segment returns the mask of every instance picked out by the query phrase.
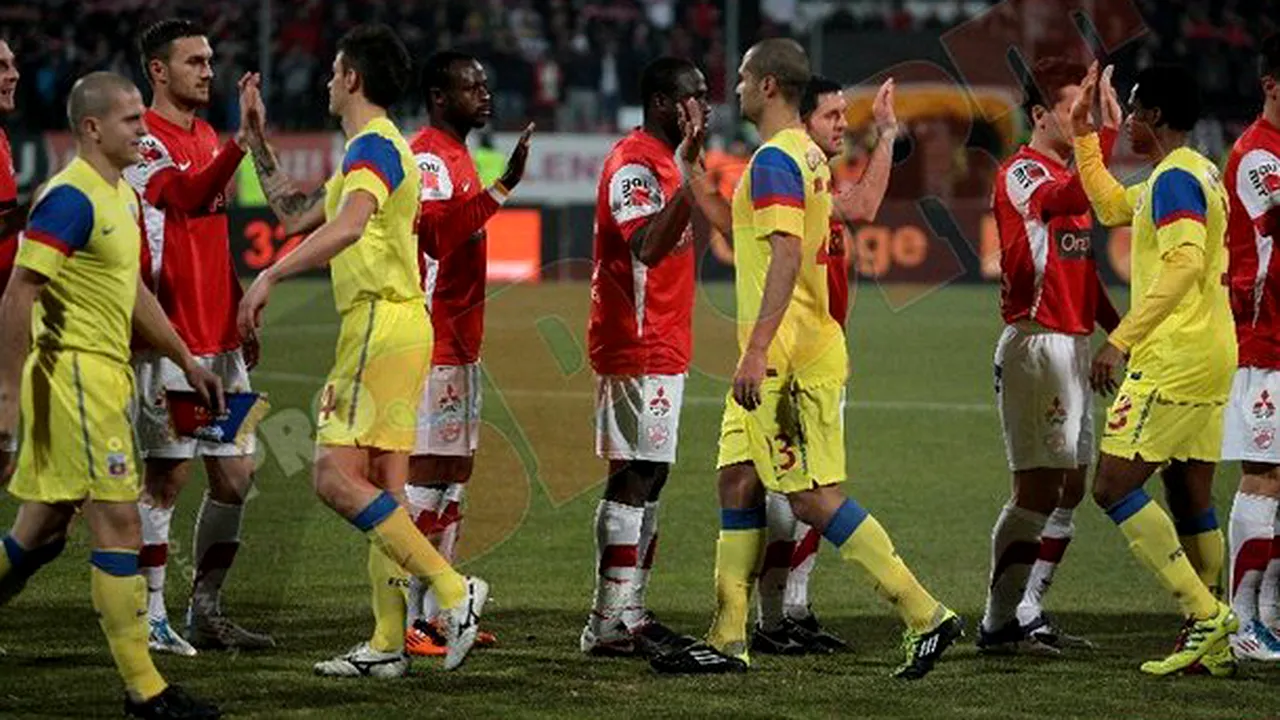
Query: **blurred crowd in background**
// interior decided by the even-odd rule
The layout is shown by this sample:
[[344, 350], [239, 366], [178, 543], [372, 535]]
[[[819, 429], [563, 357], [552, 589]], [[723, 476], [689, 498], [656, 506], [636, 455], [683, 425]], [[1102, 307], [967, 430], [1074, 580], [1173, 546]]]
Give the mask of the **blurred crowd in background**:
[[[490, 71], [498, 129], [511, 129], [533, 118], [542, 130], [616, 132], [621, 108], [638, 104], [638, 76], [645, 62], [663, 53], [689, 58], [705, 69], [714, 104], [733, 92], [734, 69], [725, 67], [725, 3], [721, 0], [272, 0], [268, 38], [272, 67], [265, 82], [272, 125], [282, 129], [301, 130], [330, 127], [324, 103], [335, 41], [353, 24], [377, 19], [395, 27], [417, 58], [443, 47], [464, 50], [484, 59]], [[216, 53], [215, 93], [208, 119], [221, 130], [236, 124], [235, 80], [244, 70], [259, 69], [260, 2], [236, 0], [27, 0], [0, 6], [0, 36], [7, 39], [19, 57], [22, 74], [17, 115], [5, 121], [11, 132], [63, 128], [64, 100], [74, 78], [94, 69], [111, 69], [141, 79], [134, 42], [138, 30], [155, 19], [179, 14], [206, 25]], [[1226, 132], [1255, 113], [1259, 101], [1252, 49], [1258, 40], [1277, 29], [1278, 14], [1268, 11], [1269, 0], [1135, 0], [1149, 27], [1138, 56], [1145, 60], [1182, 60], [1198, 71], [1212, 117], [1227, 124]], [[834, 30], [917, 32], [949, 28], [991, 5], [983, 0], [761, 0], [756, 37], [741, 37], [744, 46], [759, 37], [788, 34], [808, 44], [811, 34]], [[402, 110], [415, 118], [421, 111], [416, 91]], [[1010, 0], [1023, 12], [1036, 0]]]

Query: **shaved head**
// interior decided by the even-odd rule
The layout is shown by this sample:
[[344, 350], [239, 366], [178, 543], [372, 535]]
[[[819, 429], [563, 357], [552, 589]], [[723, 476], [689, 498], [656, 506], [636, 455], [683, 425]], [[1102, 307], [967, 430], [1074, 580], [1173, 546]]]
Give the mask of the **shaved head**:
[[82, 123], [88, 118], [101, 118], [109, 114], [120, 96], [139, 92], [133, 82], [120, 75], [110, 72], [93, 72], [83, 77], [76, 82], [71, 90], [67, 105], [68, 120], [72, 131], [77, 134], [82, 132]]
[[810, 64], [805, 51], [799, 43], [789, 38], [771, 38], [760, 41], [750, 48], [744, 61], [744, 69], [751, 73], [758, 81], [771, 76], [777, 84], [779, 92], [789, 104], [795, 106], [799, 105], [811, 77]]

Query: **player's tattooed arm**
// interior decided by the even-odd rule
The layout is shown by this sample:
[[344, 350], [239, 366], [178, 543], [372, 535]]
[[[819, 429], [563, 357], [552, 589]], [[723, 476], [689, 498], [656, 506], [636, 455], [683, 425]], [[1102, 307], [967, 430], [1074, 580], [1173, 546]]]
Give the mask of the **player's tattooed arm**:
[[250, 142], [249, 147], [254, 167], [269, 205], [282, 223], [287, 234], [307, 232], [320, 226], [324, 220], [324, 211], [322, 201], [324, 197], [324, 187], [319, 187], [309, 193], [301, 191], [292, 179], [283, 171], [273, 150], [264, 139], [257, 137]]

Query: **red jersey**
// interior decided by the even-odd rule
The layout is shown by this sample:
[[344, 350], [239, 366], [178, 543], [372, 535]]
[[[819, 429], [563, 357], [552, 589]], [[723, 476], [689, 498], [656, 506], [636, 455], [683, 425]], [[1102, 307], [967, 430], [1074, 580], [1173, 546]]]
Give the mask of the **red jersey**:
[[[0, 214], [14, 210], [17, 206], [17, 196], [16, 175], [12, 157], [12, 152], [6, 132], [0, 127]], [[7, 285], [8, 278], [12, 271], [18, 243], [18, 232], [0, 238], [0, 294]]]
[[634, 256], [631, 247], [632, 236], [675, 198], [683, 182], [672, 151], [662, 140], [638, 128], [616, 143], [604, 161], [597, 191], [590, 316], [588, 330], [589, 355], [594, 372], [603, 375], [672, 375], [686, 373], [691, 357], [695, 270], [691, 227], [687, 225], [675, 249], [650, 268]]
[[141, 142], [142, 162], [125, 170], [126, 179], [142, 197], [145, 238], [142, 250], [142, 271], [177, 332], [195, 355], [212, 355], [236, 349], [242, 344], [235, 318], [242, 291], [234, 269], [229, 244], [226, 187], [245, 153], [230, 139], [220, 150], [216, 133], [209, 124], [196, 117], [190, 129], [183, 128], [149, 109], [144, 116], [148, 134]]
[[487, 248], [483, 224], [497, 211], [506, 195], [497, 187], [487, 190], [482, 186], [475, 165], [465, 144], [447, 131], [428, 126], [420, 130], [409, 143], [422, 174], [421, 207], [419, 219], [419, 246], [424, 287], [434, 332], [433, 365], [461, 365], [476, 362], [479, 358], [483, 329], [487, 266]]
[[1077, 335], [1091, 335], [1096, 321], [1109, 331], [1118, 321], [1099, 277], [1091, 243], [1092, 222], [1090, 202], [1077, 175], [1060, 162], [1025, 145], [997, 171], [993, 195], [993, 209], [1000, 239], [1001, 257], [1001, 310], [1004, 321], [1009, 324], [1028, 319], [1056, 332]]
[[1240, 366], [1280, 369], [1280, 265], [1273, 248], [1280, 229], [1280, 129], [1260, 117], [1235, 141], [1225, 169], [1225, 184], [1230, 203], [1227, 234], [1229, 255], [1229, 285], [1232, 309], [1236, 324]]
[[830, 222], [830, 238], [823, 259], [827, 266], [830, 314], [843, 327], [848, 316], [850, 288], [848, 269], [846, 263], [847, 247], [847, 236], [845, 226], [842, 220], [833, 217]]

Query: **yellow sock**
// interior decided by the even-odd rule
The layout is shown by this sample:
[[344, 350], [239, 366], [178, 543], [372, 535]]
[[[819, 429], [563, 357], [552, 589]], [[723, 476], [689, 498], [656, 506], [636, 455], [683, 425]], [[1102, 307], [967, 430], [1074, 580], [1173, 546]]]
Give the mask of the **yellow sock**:
[[1127, 539], [1131, 550], [1158, 578], [1163, 586], [1173, 594], [1185, 614], [1200, 619], [1212, 617], [1217, 613], [1217, 601], [1202, 581], [1179, 544], [1174, 525], [1168, 516], [1140, 487], [1107, 510], [1108, 515], [1116, 522]]
[[430, 585], [441, 608], [448, 609], [456, 607], [466, 598], [465, 581], [426, 539], [412, 521], [407, 513], [390, 494], [383, 492], [352, 520], [384, 554], [411, 575], [426, 580]]
[[136, 550], [109, 549], [92, 551], [91, 592], [92, 602], [116, 665], [130, 695], [140, 701], [150, 699], [163, 691], [168, 686], [156, 669], [149, 654], [145, 580], [138, 574]]
[[1186, 535], [1180, 534], [1178, 539], [1180, 544], [1186, 552], [1187, 558], [1201, 580], [1215, 597], [1222, 597], [1222, 577], [1226, 553], [1225, 539], [1221, 528], [1216, 528], [1198, 533]]
[[369, 547], [368, 569], [371, 585], [371, 603], [375, 620], [375, 627], [370, 643], [373, 649], [382, 652], [399, 652], [403, 650], [406, 625], [406, 612], [408, 575], [396, 562], [392, 560], [376, 545], [371, 543]]
[[838, 547], [842, 558], [857, 565], [873, 579], [876, 592], [893, 606], [905, 624], [914, 632], [925, 632], [935, 627], [943, 618], [943, 606], [927, 592], [896, 552], [890, 538], [879, 522], [851, 499], [846, 499], [829, 522], [823, 535]]
[[708, 644], [727, 655], [744, 656], [747, 652], [747, 625], [751, 592], [763, 560], [766, 537], [764, 505], [746, 510], [722, 509], [722, 526], [717, 544], [715, 575], [717, 610], [707, 635]]

